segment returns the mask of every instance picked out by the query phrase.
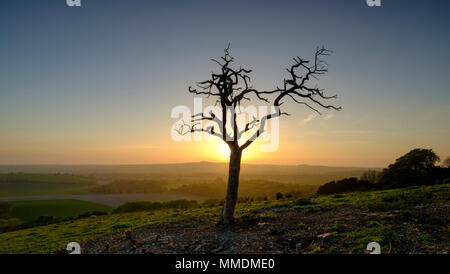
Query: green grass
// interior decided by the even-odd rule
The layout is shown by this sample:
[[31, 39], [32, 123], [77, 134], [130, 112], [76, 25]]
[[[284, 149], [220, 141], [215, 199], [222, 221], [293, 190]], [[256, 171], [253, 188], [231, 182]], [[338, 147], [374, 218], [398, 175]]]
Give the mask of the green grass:
[[[71, 241], [81, 242], [117, 231], [135, 228], [151, 224], [197, 217], [205, 214], [204, 208], [199, 208], [186, 211], [180, 214], [173, 210], [119, 214], [115, 214], [99, 216], [94, 219], [88, 218], [54, 224], [0, 234], [0, 253], [53, 253], [58, 249], [63, 248]], [[218, 208], [214, 213], [219, 213]]]
[[395, 231], [397, 227], [390, 225], [378, 225], [380, 226], [365, 228], [363, 227], [351, 232], [345, 233], [337, 236], [343, 238], [347, 246], [352, 248], [354, 252], [360, 252], [366, 247], [367, 243], [376, 242], [380, 244], [383, 250], [387, 250], [390, 244], [395, 244], [399, 239]]
[[[103, 215], [94, 219], [88, 218], [68, 221], [50, 225], [37, 227], [4, 233], [0, 234], [0, 254], [10, 253], [14, 254], [33, 253], [53, 253], [58, 249], [64, 248], [71, 241], [81, 242], [115, 232], [128, 229], [132, 229], [148, 225], [172, 221], [186, 220], [191, 218], [205, 216], [211, 216], [211, 220], [214, 222], [218, 221], [218, 215], [221, 211], [221, 207], [209, 207], [207, 208], [197, 208], [185, 210], [174, 209], [145, 212], [127, 213]], [[236, 214], [238, 217], [257, 209], [276, 206], [286, 203], [264, 201], [264, 202], [243, 203], [237, 205]]]
[[108, 206], [100, 204], [85, 201], [73, 200], [41, 200], [39, 201], [22, 201], [10, 202], [13, 206], [13, 217], [19, 219], [23, 222], [27, 222], [36, 220], [40, 216], [69, 217], [75, 217], [81, 214], [88, 212], [98, 211], [111, 212], [112, 208]]
[[[217, 221], [222, 207], [215, 207], [202, 207], [184, 210], [174, 209], [144, 212], [113, 214], [99, 216], [95, 219], [88, 218], [75, 220], [0, 234], [0, 253], [53, 253], [57, 250], [63, 248], [71, 241], [81, 242], [110, 234], [121, 230], [132, 229], [148, 225], [173, 221], [187, 220], [194, 217], [209, 216], [213, 222]], [[259, 214], [251, 213], [257, 209], [283, 207], [287, 210], [302, 209], [306, 210], [311, 209], [316, 210], [321, 208], [332, 207], [348, 204], [361, 206], [366, 209], [371, 207], [375, 210], [382, 210], [386, 208], [376, 207], [380, 203], [390, 203], [389, 197], [401, 194], [402, 198], [391, 200], [397, 206], [412, 206], [417, 204], [433, 202], [438, 203], [448, 203], [450, 184], [406, 189], [397, 189], [381, 191], [343, 194], [338, 196], [315, 196], [310, 199], [311, 204], [301, 205], [296, 205], [295, 200], [282, 200], [256, 201], [237, 204], [236, 218], [257, 218]], [[369, 241], [379, 241], [384, 245], [397, 240], [391, 232], [395, 227], [380, 226], [376, 223], [369, 223], [367, 227], [363, 227], [339, 237], [346, 237], [350, 246], [357, 248]], [[262, 213], [260, 217], [272, 218], [272, 213]]]
[[338, 205], [356, 205], [364, 207], [369, 210], [374, 211], [385, 211], [406, 209], [417, 205], [429, 203], [431, 202], [440, 203], [448, 202], [448, 197], [450, 197], [450, 184], [444, 184], [442, 185], [425, 186], [406, 189], [395, 189], [379, 191], [365, 192], [357, 192], [337, 195], [316, 196], [311, 198], [311, 202], [315, 204], [319, 207], [332, 207]]

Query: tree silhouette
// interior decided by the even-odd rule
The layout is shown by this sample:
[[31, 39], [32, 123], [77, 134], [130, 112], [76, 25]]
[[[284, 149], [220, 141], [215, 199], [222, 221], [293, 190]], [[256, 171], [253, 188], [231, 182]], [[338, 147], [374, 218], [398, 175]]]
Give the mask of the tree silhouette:
[[440, 158], [436, 155], [432, 149], [424, 149], [418, 148], [410, 151], [397, 159], [394, 163], [390, 165], [381, 172], [379, 180], [379, 183], [383, 185], [388, 185], [398, 187], [403, 187], [412, 185], [431, 184], [435, 182], [436, 178], [436, 174], [434, 174], [436, 167], [436, 163], [440, 162]]
[[[324, 74], [328, 71], [326, 62], [321, 59], [332, 52], [323, 47], [316, 49], [313, 60], [309, 61], [300, 57], [294, 58], [294, 64], [287, 68], [290, 77], [283, 80], [283, 85], [272, 90], [258, 90], [249, 84], [251, 80], [249, 75], [253, 70], [242, 68], [237, 69], [231, 66], [234, 60], [230, 53], [229, 44], [220, 60], [212, 59], [220, 68], [218, 73], [213, 72], [208, 80], [198, 82], [196, 88], [189, 87], [188, 91], [193, 94], [216, 98], [216, 102], [220, 107], [221, 117], [212, 111], [208, 113], [197, 113], [192, 116], [191, 123], [181, 125], [178, 132], [182, 135], [195, 132], [205, 132], [222, 139], [230, 149], [228, 181], [226, 199], [220, 219], [220, 223], [227, 225], [234, 221], [234, 213], [237, 200], [242, 152], [267, 130], [266, 125], [267, 121], [288, 114], [280, 109], [284, 99], [289, 99], [296, 103], [301, 104], [320, 114], [319, 108], [339, 110], [342, 108], [326, 104], [322, 101], [336, 98], [338, 95], [326, 96], [321, 88], [310, 86], [312, 79], [318, 80], [319, 76]], [[271, 103], [273, 111], [259, 119], [254, 118], [239, 129], [237, 121], [237, 113], [243, 101], [252, 101], [251, 98], [258, 102]], [[208, 121], [214, 124], [205, 128], [201, 125], [203, 121]], [[251, 136], [246, 140], [242, 140], [245, 133]], [[226, 116], [229, 112], [231, 121]], [[274, 98], [270, 101], [269, 96]]]
[[448, 156], [443, 162], [443, 166], [449, 168], [450, 168], [450, 156]]

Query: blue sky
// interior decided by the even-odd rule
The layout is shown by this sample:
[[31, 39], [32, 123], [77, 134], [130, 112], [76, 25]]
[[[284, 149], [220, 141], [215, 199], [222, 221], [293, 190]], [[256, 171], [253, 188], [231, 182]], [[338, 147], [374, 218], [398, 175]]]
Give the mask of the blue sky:
[[170, 139], [170, 111], [173, 106], [183, 104], [191, 105], [194, 99], [186, 91], [188, 86], [205, 79], [215, 67], [209, 60], [222, 54], [224, 48], [229, 42], [237, 64], [252, 68], [253, 85], [262, 89], [274, 87], [285, 77], [285, 70], [294, 56], [310, 57], [316, 47], [324, 45], [335, 52], [328, 60], [330, 71], [319, 83], [329, 91], [339, 95], [337, 103], [343, 106], [342, 112], [328, 113], [331, 118], [311, 117], [310, 110], [288, 103], [288, 111], [294, 115], [282, 121], [280, 152], [255, 157], [254, 162], [295, 164], [302, 163], [338, 165], [383, 166], [414, 147], [432, 148], [443, 158], [450, 154], [449, 136], [450, 98], [450, 37], [449, 1], [401, 0], [382, 0], [382, 7], [369, 9], [364, 0], [320, 0], [274, 1], [250, 0], [206, 1], [82, 0], [82, 8], [68, 8], [64, 0], [10, 0], [4, 2], [0, 11], [0, 164], [47, 163], [139, 163], [217, 160], [209, 157], [210, 153], [192, 153], [200, 144], [173, 143]]

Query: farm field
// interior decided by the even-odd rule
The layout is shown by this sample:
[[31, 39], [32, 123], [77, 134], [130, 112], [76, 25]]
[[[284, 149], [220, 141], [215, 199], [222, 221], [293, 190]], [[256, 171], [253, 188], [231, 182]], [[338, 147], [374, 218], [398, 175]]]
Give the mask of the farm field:
[[87, 194], [95, 185], [95, 180], [91, 178], [73, 175], [47, 174], [9, 173], [0, 174], [0, 197], [36, 196], [47, 195], [59, 195], [82, 194]]
[[93, 186], [88, 185], [70, 184], [63, 184], [40, 182], [41, 183], [29, 182], [9, 182], [5, 183], [0, 183], [0, 198], [11, 197], [25, 197], [38, 196], [61, 195], [78, 195], [89, 194]]
[[36, 220], [39, 216], [67, 217], [76, 217], [81, 214], [89, 212], [99, 211], [106, 212], [111, 212], [112, 207], [100, 204], [85, 201], [75, 200], [39, 200], [37, 201], [20, 201], [10, 202], [13, 206], [13, 217], [17, 218], [23, 222], [28, 222]]

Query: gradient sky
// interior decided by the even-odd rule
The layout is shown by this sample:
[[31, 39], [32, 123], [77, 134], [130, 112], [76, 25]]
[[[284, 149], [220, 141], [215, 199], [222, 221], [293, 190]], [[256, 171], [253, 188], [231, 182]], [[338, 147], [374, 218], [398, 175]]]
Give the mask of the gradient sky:
[[281, 83], [294, 56], [310, 58], [316, 47], [324, 45], [335, 52], [328, 60], [330, 72], [320, 80], [320, 86], [340, 96], [336, 103], [344, 108], [339, 112], [326, 112], [320, 117], [311, 116], [311, 111], [299, 105], [287, 104], [286, 110], [292, 114], [281, 121], [280, 149], [273, 153], [257, 153], [257, 145], [244, 161], [251, 163], [305, 164], [369, 166], [384, 166], [415, 147], [432, 148], [442, 159], [450, 154], [450, 30], [450, 1], [410, 0], [383, 0], [381, 8], [369, 8], [364, 0], [315, 0], [277, 1], [249, 0], [206, 1], [83, 0], [80, 8], [68, 8], [63, 0], [10, 0], [2, 2], [0, 15], [0, 164], [77, 164], [158, 163], [226, 160], [218, 143], [198, 143], [174, 142], [170, 137], [170, 129], [175, 120], [170, 118], [170, 110], [177, 105], [193, 106], [193, 96], [187, 92], [187, 87], [207, 78], [216, 67], [209, 59], [219, 57], [229, 42], [237, 64], [253, 69], [252, 82], [256, 88], [269, 89]]

